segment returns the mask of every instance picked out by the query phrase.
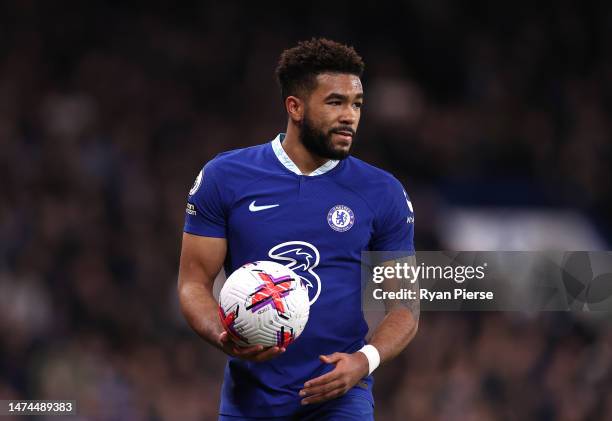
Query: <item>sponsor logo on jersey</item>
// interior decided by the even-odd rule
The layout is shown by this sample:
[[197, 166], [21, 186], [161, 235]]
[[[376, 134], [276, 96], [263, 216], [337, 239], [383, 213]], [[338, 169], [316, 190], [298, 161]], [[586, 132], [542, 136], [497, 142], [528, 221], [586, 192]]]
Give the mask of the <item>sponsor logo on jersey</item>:
[[318, 265], [320, 261], [320, 255], [318, 249], [310, 243], [303, 241], [289, 241], [277, 245], [270, 249], [267, 255], [272, 259], [284, 265], [295, 272], [301, 279], [308, 291], [311, 305], [318, 299], [321, 291], [321, 279], [314, 270]]
[[194, 205], [190, 203], [188, 203], [186, 207], [186, 213], [192, 215], [197, 215], [197, 213], [196, 209]]
[[347, 231], [354, 225], [355, 217], [353, 211], [348, 207], [344, 205], [336, 205], [330, 209], [327, 216], [327, 220], [330, 227], [334, 230], [339, 232], [343, 232]]

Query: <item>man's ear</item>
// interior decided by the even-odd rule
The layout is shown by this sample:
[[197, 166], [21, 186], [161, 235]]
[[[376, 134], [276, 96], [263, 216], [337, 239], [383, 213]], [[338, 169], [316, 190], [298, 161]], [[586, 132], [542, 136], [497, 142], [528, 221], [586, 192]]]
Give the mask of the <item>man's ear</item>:
[[299, 98], [295, 96], [288, 96], [285, 100], [286, 109], [290, 119], [295, 122], [298, 123], [302, 121], [304, 114], [304, 102]]

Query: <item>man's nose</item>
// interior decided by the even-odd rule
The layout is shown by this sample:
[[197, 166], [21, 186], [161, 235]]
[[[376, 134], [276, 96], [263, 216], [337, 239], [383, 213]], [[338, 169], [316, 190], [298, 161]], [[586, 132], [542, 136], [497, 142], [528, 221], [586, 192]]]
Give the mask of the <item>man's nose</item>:
[[354, 125], [358, 118], [358, 111], [352, 107], [350, 105], [349, 107], [345, 107], [341, 116], [340, 115], [340, 120], [341, 124]]

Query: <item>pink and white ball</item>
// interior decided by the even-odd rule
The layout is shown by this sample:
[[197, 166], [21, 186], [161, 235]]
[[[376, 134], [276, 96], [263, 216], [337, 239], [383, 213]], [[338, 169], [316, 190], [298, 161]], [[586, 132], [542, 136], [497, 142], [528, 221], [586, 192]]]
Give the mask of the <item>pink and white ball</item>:
[[304, 329], [308, 320], [310, 307], [308, 291], [302, 280], [292, 270], [281, 264], [269, 261], [257, 261], [245, 265], [233, 272], [227, 279], [219, 294], [219, 313], [223, 326], [235, 342], [241, 346], [252, 346], [257, 345], [286, 347], [298, 338]]

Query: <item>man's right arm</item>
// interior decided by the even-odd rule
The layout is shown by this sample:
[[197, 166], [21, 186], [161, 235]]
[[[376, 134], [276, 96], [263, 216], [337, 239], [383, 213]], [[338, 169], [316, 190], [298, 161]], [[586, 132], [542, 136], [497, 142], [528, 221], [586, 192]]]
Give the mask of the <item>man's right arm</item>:
[[225, 238], [206, 237], [184, 233], [183, 237], [178, 280], [178, 291], [181, 310], [188, 323], [196, 333], [208, 342], [229, 355], [247, 360], [259, 362], [272, 358], [283, 352], [285, 348], [273, 347], [264, 350], [261, 345], [249, 347], [239, 347], [230, 338], [221, 325], [218, 313], [218, 304], [212, 293], [215, 278], [220, 271], [227, 253], [227, 242]]
[[183, 233], [183, 237], [178, 280], [178, 291], [181, 310], [188, 323], [198, 335], [221, 350], [221, 345], [218, 341], [219, 336], [223, 331], [218, 314], [218, 305], [212, 294], [214, 279], [220, 271], [226, 256], [227, 243], [225, 238], [206, 237]]

